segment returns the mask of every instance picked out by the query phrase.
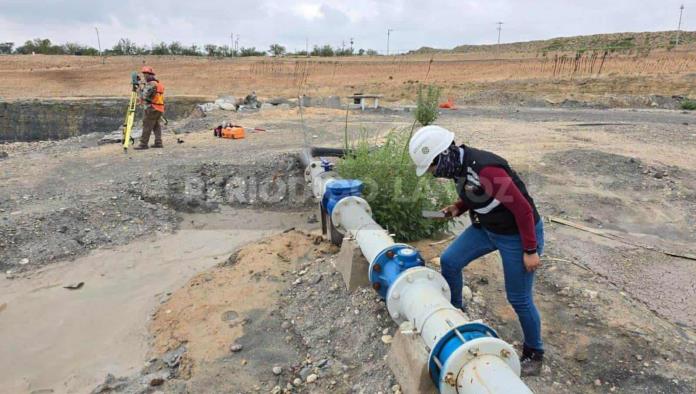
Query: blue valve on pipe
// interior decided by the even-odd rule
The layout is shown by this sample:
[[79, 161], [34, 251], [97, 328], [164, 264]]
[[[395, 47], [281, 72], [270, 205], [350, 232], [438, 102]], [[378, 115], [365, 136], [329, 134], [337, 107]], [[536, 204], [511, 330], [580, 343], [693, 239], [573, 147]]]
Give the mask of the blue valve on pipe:
[[320, 158], [322, 168], [327, 172], [332, 170], [333, 168], [333, 164], [326, 159], [322, 158]]
[[361, 196], [364, 185], [362, 181], [358, 180], [351, 180], [341, 179], [332, 181], [326, 185], [326, 190], [322, 199], [322, 204], [327, 212], [331, 215], [336, 204], [343, 198], [351, 196]]
[[395, 244], [380, 252], [370, 265], [369, 277], [373, 287], [380, 295], [380, 296], [385, 299], [389, 288], [403, 272], [411, 268], [425, 265], [424, 260], [416, 249], [408, 245], [402, 244]]

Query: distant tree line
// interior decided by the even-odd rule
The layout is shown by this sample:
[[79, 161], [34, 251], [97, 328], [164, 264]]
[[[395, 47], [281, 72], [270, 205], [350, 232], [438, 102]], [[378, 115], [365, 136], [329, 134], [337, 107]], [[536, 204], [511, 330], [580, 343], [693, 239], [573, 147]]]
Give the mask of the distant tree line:
[[[307, 51], [288, 52], [285, 47], [279, 44], [272, 44], [267, 51], [258, 50], [254, 47], [233, 48], [227, 45], [221, 45], [207, 44], [201, 47], [195, 44], [188, 46], [176, 41], [170, 43], [160, 42], [148, 47], [140, 45], [127, 38], [122, 38], [111, 48], [103, 50], [103, 55], [108, 56], [141, 55], [168, 55], [191, 56], [230, 57], [263, 56], [270, 55], [278, 57], [283, 56], [307, 56]], [[28, 54], [61, 55], [96, 56], [100, 55], [99, 50], [90, 46], [69, 42], [59, 45], [53, 43], [48, 39], [27, 40], [22, 46], [15, 47], [15, 42], [0, 42], [0, 54]], [[327, 44], [322, 46], [314, 46], [309, 55], [325, 57], [342, 56], [377, 56], [378, 52], [371, 49], [360, 49], [356, 51], [352, 48], [338, 48]]]

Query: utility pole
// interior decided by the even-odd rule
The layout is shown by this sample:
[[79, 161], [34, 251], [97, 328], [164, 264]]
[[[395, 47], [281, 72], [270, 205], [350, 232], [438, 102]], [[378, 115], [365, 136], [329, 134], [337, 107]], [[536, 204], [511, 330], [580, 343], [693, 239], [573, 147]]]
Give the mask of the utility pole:
[[306, 57], [310, 57], [309, 49], [308, 38], [306, 38]]
[[675, 48], [679, 45], [680, 33], [681, 29], [682, 17], [684, 8], [685, 8], [683, 4], [680, 7], [680, 14], [679, 18], [678, 27], [675, 44]]
[[234, 33], [231, 33], [230, 36], [230, 41], [231, 39], [230, 43], [231, 43], [230, 49], [231, 51], [234, 50]]
[[101, 47], [99, 32], [98, 28], [95, 25], [96, 36], [97, 34], [98, 43], [99, 53], [101, 57], [102, 55], [102, 61], [104, 64], [105, 60], [106, 59], [104, 59]]
[[497, 44], [500, 45], [501, 36], [502, 26], [504, 24], [501, 20], [500, 22], [497, 22], [498, 28], [497, 26], [498, 35]]
[[387, 41], [387, 48], [386, 55], [389, 56], [390, 48], [390, 35], [393, 30], [394, 32], [394, 29], [388, 28]]
[[354, 40], [351, 36], [350, 41], [350, 49], [352, 55], [353, 51]]

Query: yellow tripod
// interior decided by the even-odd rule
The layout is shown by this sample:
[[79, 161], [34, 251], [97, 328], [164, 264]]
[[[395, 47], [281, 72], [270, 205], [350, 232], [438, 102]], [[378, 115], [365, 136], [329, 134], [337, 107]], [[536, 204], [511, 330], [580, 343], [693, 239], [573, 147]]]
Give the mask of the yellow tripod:
[[123, 126], [124, 127], [123, 136], [123, 145], [124, 153], [127, 152], [128, 147], [134, 142], [131, 136], [131, 132], [133, 126], [138, 99], [138, 94], [140, 83], [140, 78], [136, 72], [132, 72], [131, 77], [132, 90], [130, 99]]

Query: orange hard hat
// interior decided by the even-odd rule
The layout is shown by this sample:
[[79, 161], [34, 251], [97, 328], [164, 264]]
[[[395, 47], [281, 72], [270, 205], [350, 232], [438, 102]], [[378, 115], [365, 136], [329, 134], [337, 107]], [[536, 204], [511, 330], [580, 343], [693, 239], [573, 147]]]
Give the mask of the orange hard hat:
[[155, 74], [152, 68], [152, 67], [147, 66], [143, 66], [141, 70], [142, 73], [151, 74]]

